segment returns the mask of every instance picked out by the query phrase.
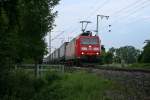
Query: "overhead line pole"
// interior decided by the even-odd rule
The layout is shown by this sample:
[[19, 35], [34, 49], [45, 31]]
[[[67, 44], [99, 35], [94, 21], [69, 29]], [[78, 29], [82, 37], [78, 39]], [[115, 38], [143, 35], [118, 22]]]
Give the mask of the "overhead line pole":
[[101, 17], [101, 21], [104, 17], [105, 18], [108, 20], [109, 16], [101, 15], [97, 15], [97, 19], [96, 32], [97, 37], [99, 33], [99, 17]]
[[49, 54], [51, 54], [51, 32], [49, 32]]

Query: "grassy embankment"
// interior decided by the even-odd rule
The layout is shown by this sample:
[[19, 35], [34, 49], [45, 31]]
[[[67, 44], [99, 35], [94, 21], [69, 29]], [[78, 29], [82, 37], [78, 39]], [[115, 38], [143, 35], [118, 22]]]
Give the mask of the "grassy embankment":
[[149, 69], [150, 71], [150, 63], [134, 63], [136, 64], [132, 64], [128, 66], [128, 68], [141, 69]]
[[0, 77], [0, 100], [111, 100], [111, 97], [107, 96], [107, 92], [112, 91], [119, 91], [127, 94], [131, 91], [125, 91], [125, 89], [119, 85], [111, 81], [95, 75], [84, 72], [67, 73], [63, 74], [64, 73], [50, 72], [40, 78], [36, 78], [28, 73], [26, 73], [22, 71], [18, 71], [16, 72], [3, 73]]

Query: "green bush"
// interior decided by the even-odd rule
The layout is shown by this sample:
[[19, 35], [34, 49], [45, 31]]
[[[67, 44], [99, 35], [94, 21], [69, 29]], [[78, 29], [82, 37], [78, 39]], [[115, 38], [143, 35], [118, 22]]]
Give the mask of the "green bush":
[[[1, 76], [0, 85], [0, 96], [1, 100], [27, 100], [31, 99], [36, 92], [38, 92], [38, 91], [41, 87], [42, 84], [43, 86], [44, 81], [40, 80], [42, 79], [37, 79], [31, 76], [26, 73], [22, 72], [8, 72], [2, 75], [4, 76]], [[16, 99], [13, 99], [14, 98]]]
[[0, 74], [0, 100], [61, 100], [61, 94], [62, 92], [60, 86], [61, 88], [61, 84], [57, 81], [60, 81], [62, 77], [61, 75], [55, 72], [51, 72], [45, 76], [41, 78], [37, 78], [28, 73], [22, 71], [10, 72], [9, 71], [2, 74]]

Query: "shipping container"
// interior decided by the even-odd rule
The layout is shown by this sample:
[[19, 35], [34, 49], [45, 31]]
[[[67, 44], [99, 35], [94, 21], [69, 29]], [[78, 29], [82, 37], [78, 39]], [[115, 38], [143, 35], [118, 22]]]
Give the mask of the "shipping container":
[[55, 50], [55, 61], [58, 62], [59, 60], [59, 50], [60, 52], [59, 48]]
[[59, 60], [61, 61], [65, 61], [65, 59], [66, 47], [68, 43], [69, 42], [65, 42], [64, 44], [60, 46], [60, 48], [59, 55], [60, 53], [59, 57], [60, 56]]
[[71, 42], [68, 43], [66, 47], [65, 60], [71, 60], [75, 59], [76, 55], [75, 47], [76, 41], [75, 37]]

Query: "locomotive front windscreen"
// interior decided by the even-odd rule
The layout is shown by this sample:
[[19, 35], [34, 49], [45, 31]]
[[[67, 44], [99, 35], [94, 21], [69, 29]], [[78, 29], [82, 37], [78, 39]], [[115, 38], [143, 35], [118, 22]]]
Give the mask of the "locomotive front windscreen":
[[98, 39], [96, 38], [81, 38], [81, 44], [86, 44], [84, 45], [89, 44], [98, 44]]

